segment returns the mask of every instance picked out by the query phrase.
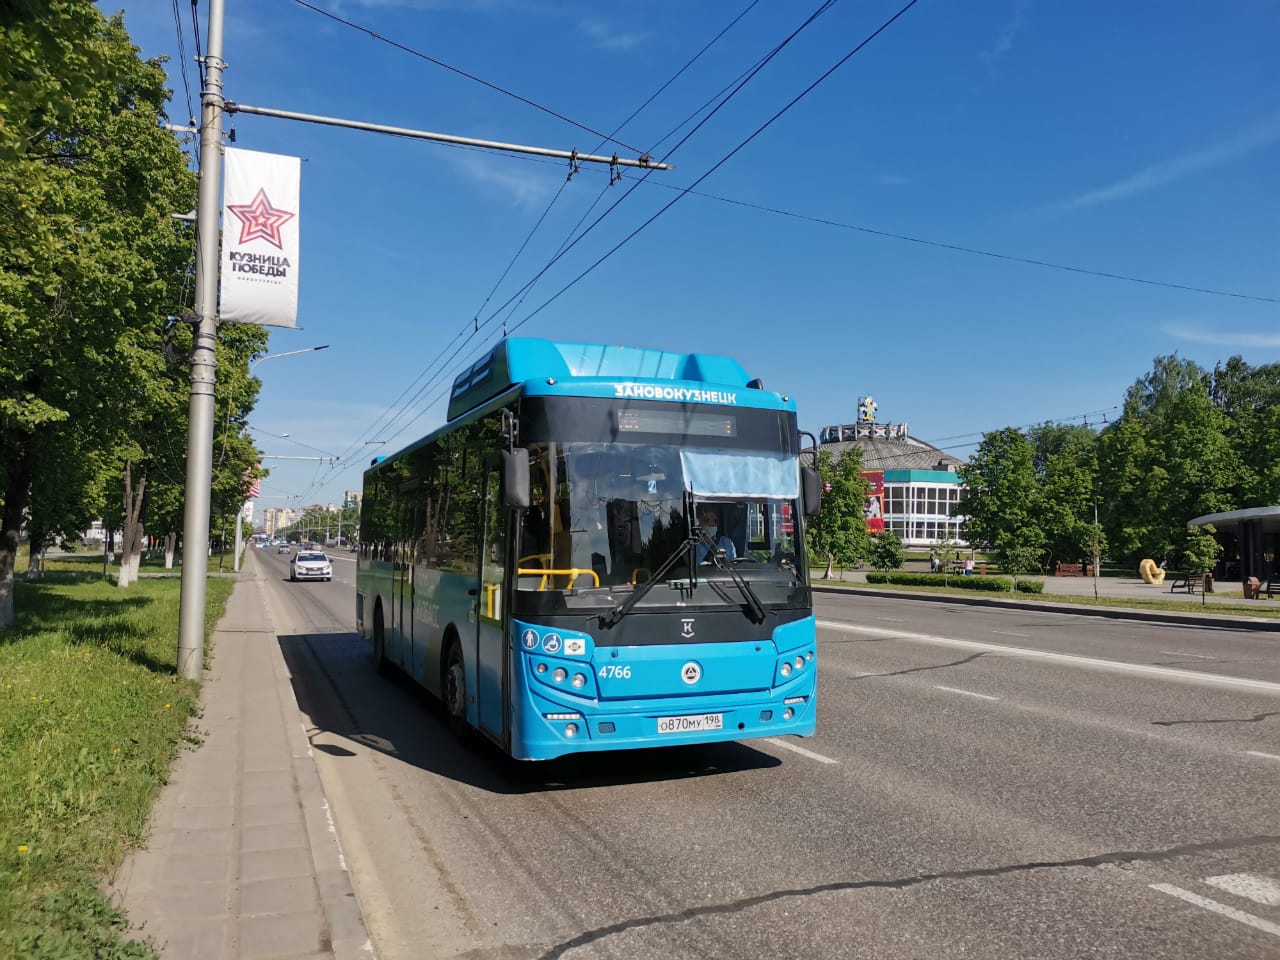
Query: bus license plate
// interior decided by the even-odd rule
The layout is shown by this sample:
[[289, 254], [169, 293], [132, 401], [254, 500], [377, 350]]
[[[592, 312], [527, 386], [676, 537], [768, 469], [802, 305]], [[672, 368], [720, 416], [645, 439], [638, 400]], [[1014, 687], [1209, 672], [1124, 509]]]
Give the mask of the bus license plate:
[[666, 717], [659, 717], [657, 723], [658, 734], [664, 734], [719, 730], [723, 729], [723, 713], [710, 714], [690, 715]]

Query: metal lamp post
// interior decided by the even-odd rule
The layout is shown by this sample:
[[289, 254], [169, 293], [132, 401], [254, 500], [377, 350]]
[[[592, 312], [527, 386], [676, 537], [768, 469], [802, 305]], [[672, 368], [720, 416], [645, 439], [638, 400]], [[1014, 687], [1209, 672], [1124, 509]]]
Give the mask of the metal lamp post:
[[[233, 571], [240, 572], [243, 545], [242, 524], [244, 508], [242, 504], [236, 515], [235, 528], [235, 536], [233, 552]], [[248, 371], [251, 376], [256, 367], [267, 360], [328, 349], [330, 345], [325, 344], [289, 351], [267, 355], [257, 359], [250, 364]], [[231, 414], [231, 407], [229, 401], [228, 420], [228, 428]]]

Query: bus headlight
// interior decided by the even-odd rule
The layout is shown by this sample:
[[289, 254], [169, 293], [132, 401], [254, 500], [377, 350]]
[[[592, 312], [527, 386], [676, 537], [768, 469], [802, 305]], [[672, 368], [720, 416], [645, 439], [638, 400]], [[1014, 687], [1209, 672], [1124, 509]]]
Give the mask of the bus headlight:
[[805, 658], [801, 655], [797, 655], [794, 660], [794, 666], [797, 671], [803, 668], [805, 664]]
[[571, 738], [577, 735], [578, 729], [577, 725], [573, 723], [570, 723], [565, 726], [564, 731], [565, 736]]
[[562, 667], [557, 667], [553, 672], [552, 676], [556, 683], [562, 683], [567, 677], [567, 671]]
[[586, 676], [580, 673], [576, 673], [573, 677], [571, 681], [573, 687], [578, 688], [584, 687], [586, 683]]
[[789, 677], [792, 672], [792, 667], [790, 662], [783, 661], [779, 669], [781, 674], [784, 678]]

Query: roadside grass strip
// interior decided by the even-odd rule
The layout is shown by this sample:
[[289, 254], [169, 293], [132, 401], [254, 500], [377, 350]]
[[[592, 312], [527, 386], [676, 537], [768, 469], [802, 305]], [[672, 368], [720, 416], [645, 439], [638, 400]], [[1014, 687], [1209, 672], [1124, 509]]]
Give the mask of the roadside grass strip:
[[[1020, 602], [1199, 614], [1223, 614], [1246, 619], [1265, 620], [1280, 620], [1280, 604], [1260, 599], [1256, 605], [1242, 606], [1210, 601], [1205, 602], [1108, 596], [1096, 598], [1087, 595], [1044, 593], [1013, 593], [1006, 591], [989, 592], [985, 600], [1015, 599]], [[872, 591], [900, 593], [907, 595], [914, 593], [940, 594], [948, 596], [973, 596], [973, 591], [954, 587], [909, 585], [898, 583], [875, 584], [850, 581], [823, 581], [819, 572], [813, 576], [813, 584], [822, 590], [837, 593], [843, 592], [854, 593]], [[1239, 596], [1223, 592], [1222, 596]]]
[[[128, 850], [144, 842], [148, 817], [197, 706], [198, 684], [177, 676], [176, 661], [180, 583], [175, 579], [144, 579], [123, 590], [98, 577], [61, 577], [15, 584], [14, 604], [18, 627], [0, 635], [0, 960], [50, 960], [138, 958], [153, 956], [148, 947], [125, 939], [126, 922], [100, 890], [103, 880]], [[207, 588], [206, 636], [221, 617], [234, 582], [210, 577]]]

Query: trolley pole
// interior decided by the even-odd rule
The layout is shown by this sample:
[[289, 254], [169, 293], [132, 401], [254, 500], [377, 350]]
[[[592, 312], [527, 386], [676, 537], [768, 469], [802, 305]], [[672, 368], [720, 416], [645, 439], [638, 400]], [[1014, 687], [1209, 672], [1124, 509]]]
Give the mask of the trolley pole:
[[209, 0], [205, 81], [202, 93], [197, 220], [198, 235], [195, 286], [197, 320], [191, 357], [189, 421], [181, 577], [181, 594], [177, 660], [180, 676], [199, 680], [203, 666], [210, 521], [217, 327], [216, 312], [219, 269], [219, 194], [221, 185], [223, 97], [222, 93], [224, 0]]

